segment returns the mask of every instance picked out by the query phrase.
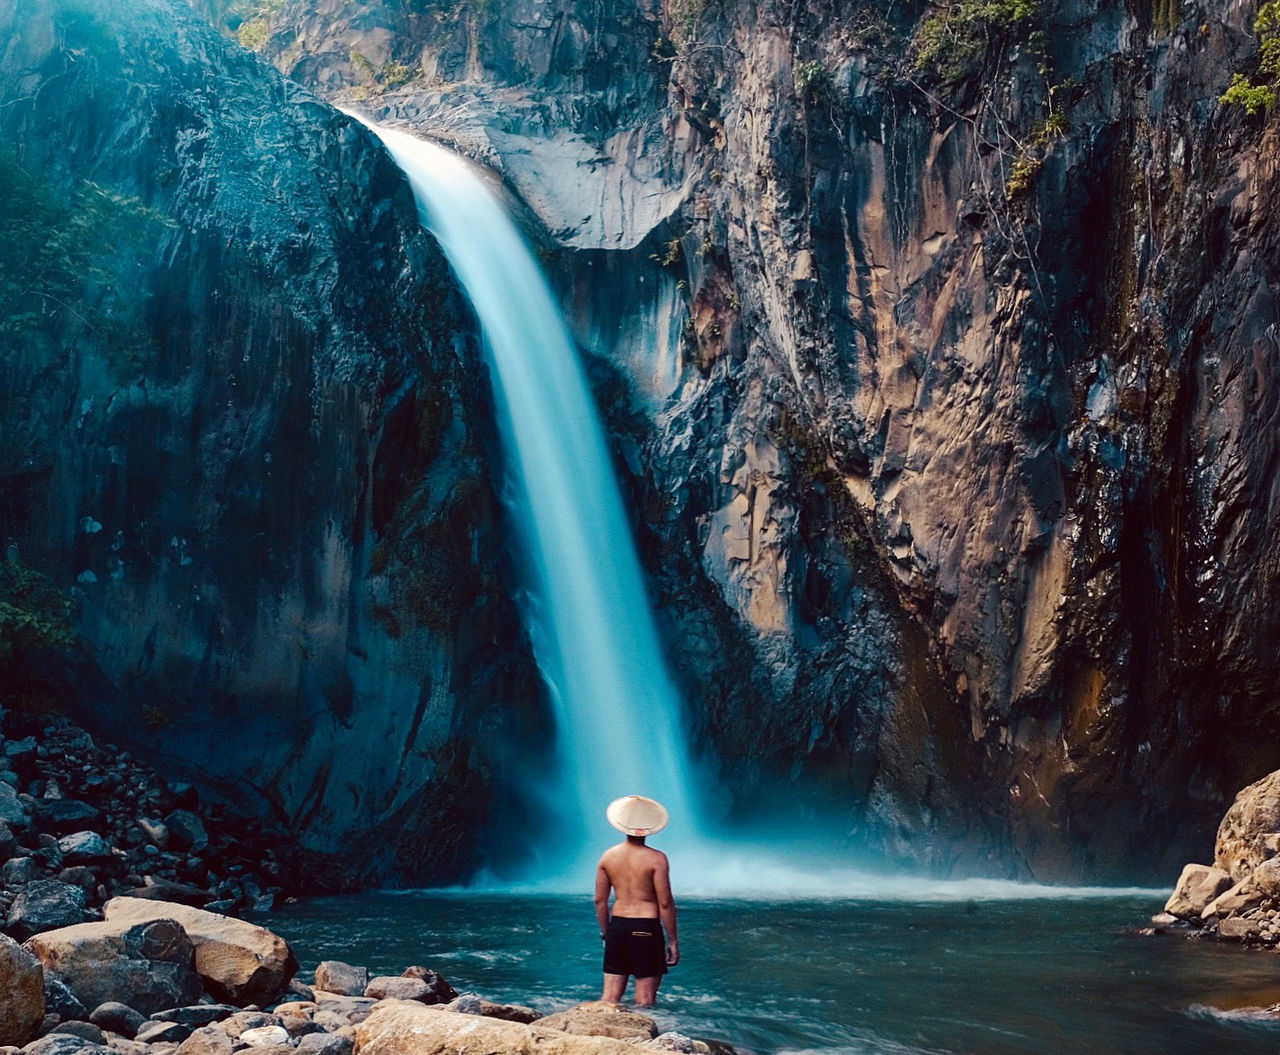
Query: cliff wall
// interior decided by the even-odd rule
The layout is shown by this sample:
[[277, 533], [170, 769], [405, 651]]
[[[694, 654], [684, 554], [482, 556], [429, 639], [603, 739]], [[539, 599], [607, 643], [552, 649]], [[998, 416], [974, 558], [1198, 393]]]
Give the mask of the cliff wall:
[[507, 585], [505, 537], [493, 488], [488, 396], [470, 317], [434, 244], [420, 232], [409, 187], [367, 132], [175, 3], [0, 2], [0, 158], [5, 174], [0, 462], [0, 530], [9, 554], [75, 594], [84, 646], [70, 708], [121, 739], [290, 824], [314, 849], [340, 854], [358, 876], [458, 878], [500, 851], [496, 814], [511, 815], [510, 789], [521, 778], [509, 748], [534, 761], [547, 729], [536, 676]]
[[[1276, 445], [1275, 124], [1217, 102], [1231, 73], [1255, 61], [1251, 7], [1085, 0], [887, 9], [817, 0], [345, 4], [322, 1], [274, 6], [249, 38], [289, 73], [327, 93], [450, 142], [499, 168], [560, 246], [566, 308], [597, 364], [673, 660], [687, 690], [691, 723], [739, 805], [788, 797], [801, 814], [836, 813], [854, 836], [897, 857], [1059, 879], [1153, 875], [1203, 844], [1234, 789], [1280, 764], [1280, 748], [1264, 733], [1275, 716]], [[677, 334], [663, 325], [664, 303], [679, 302]]]

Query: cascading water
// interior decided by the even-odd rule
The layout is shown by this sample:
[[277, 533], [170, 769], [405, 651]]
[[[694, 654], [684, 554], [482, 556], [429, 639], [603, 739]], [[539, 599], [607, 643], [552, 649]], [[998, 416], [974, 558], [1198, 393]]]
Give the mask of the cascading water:
[[408, 177], [425, 226], [435, 235], [478, 314], [490, 363], [500, 428], [515, 484], [511, 507], [528, 563], [528, 614], [535, 653], [557, 710], [561, 770], [555, 795], [565, 818], [563, 864], [579, 875], [600, 849], [603, 808], [612, 798], [631, 793], [647, 794], [666, 803], [674, 820], [663, 844], [677, 845], [696, 830], [692, 776], [680, 719], [680, 706], [661, 654], [635, 551], [594, 403], [569, 334], [538, 265], [495, 194], [469, 164], [438, 145], [400, 132], [371, 126]]

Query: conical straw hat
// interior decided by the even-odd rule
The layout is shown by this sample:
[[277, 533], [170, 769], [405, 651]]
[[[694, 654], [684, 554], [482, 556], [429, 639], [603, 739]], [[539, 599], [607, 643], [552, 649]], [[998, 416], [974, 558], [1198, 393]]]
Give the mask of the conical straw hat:
[[668, 811], [659, 803], [652, 799], [637, 795], [629, 795], [614, 800], [607, 808], [606, 815], [611, 825], [618, 830], [632, 836], [647, 836], [657, 833], [667, 826], [669, 819]]

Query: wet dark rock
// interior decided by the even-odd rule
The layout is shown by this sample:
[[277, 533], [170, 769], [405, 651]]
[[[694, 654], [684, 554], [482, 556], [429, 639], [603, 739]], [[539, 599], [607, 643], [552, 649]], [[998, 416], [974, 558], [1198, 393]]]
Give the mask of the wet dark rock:
[[[20, 801], [17, 790], [8, 783], [0, 782], [0, 822], [4, 823], [7, 832], [10, 825], [21, 828], [26, 826], [29, 819], [29, 812], [25, 804]], [[8, 836], [12, 839], [12, 831]]]
[[175, 810], [165, 817], [164, 822], [169, 835], [169, 841], [175, 849], [182, 851], [201, 851], [209, 845], [209, 838], [202, 822], [197, 815], [187, 810]]
[[92, 1008], [109, 1001], [124, 1003], [147, 1015], [164, 1008], [193, 1004], [204, 990], [194, 966], [194, 948], [180, 925], [168, 919], [145, 923], [115, 922], [108, 920], [43, 932], [32, 937], [26, 945], [45, 964], [46, 978], [55, 977], [63, 981], [82, 1004]]
[[43, 975], [44, 981], [44, 995], [46, 1012], [55, 1016], [60, 1020], [87, 1020], [89, 1012], [84, 1003], [80, 1000], [63, 979], [51, 971], [45, 970]]
[[85, 893], [83, 889], [57, 880], [42, 880], [37, 879], [26, 884], [14, 900], [7, 917], [5, 931], [21, 942], [37, 933], [80, 923], [87, 919]]
[[63, 867], [82, 865], [115, 865], [115, 860], [111, 845], [101, 835], [91, 831], [79, 831], [62, 837], [58, 841], [58, 846], [62, 856]]
[[56, 835], [63, 835], [96, 826], [101, 823], [101, 812], [89, 803], [72, 799], [61, 799], [57, 800], [41, 800], [37, 805], [35, 821], [45, 830]]
[[61, 1022], [50, 1031], [51, 1034], [65, 1034], [98, 1044], [103, 1044], [107, 1041], [102, 1028], [88, 1021], [74, 1020]]
[[214, 1003], [165, 1008], [156, 1012], [150, 1017], [156, 1021], [169, 1021], [195, 1028], [206, 1026], [212, 1023], [222, 1021], [240, 1013], [242, 1009], [232, 1004]]
[[38, 877], [40, 873], [39, 866], [35, 859], [29, 856], [21, 856], [8, 859], [0, 869], [0, 881], [8, 888], [22, 887]]
[[[208, 892], [198, 887], [152, 876], [151, 881], [141, 886], [136, 886], [123, 890], [122, 893], [131, 897], [178, 903], [194, 907], [206, 907], [209, 901]], [[227, 908], [233, 907], [235, 902], [227, 902]]]
[[86, 900], [92, 894], [96, 894], [98, 883], [98, 877], [94, 869], [81, 865], [62, 868], [56, 878], [60, 881], [80, 888], [86, 892]]
[[160, 1021], [150, 1020], [140, 1027], [134, 1039], [138, 1042], [148, 1044], [166, 1042], [180, 1043], [188, 1038], [192, 1032], [191, 1027], [170, 1021]]
[[428, 987], [426, 994], [420, 998], [422, 1002], [430, 1004], [439, 1003], [446, 1003], [455, 999], [458, 995], [457, 991], [452, 987], [442, 975], [435, 971], [422, 966], [414, 965], [406, 969], [403, 973], [404, 977], [420, 979], [426, 982]]
[[90, 1012], [89, 1021], [103, 1029], [111, 1031], [132, 1039], [144, 1022], [148, 1021], [147, 1016], [127, 1005], [116, 1001], [108, 1001], [99, 1005]]

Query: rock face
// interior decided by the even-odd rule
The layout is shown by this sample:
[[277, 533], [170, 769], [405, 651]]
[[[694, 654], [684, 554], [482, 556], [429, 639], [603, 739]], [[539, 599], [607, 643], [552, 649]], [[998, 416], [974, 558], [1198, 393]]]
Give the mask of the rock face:
[[1280, 787], [1280, 770], [1243, 789], [1221, 821], [1216, 842], [1215, 866], [1188, 864], [1183, 870], [1175, 890], [1164, 911], [1187, 926], [1203, 927], [1220, 938], [1274, 946], [1280, 943], [1280, 811], [1277, 807], [1277, 791]]
[[45, 1014], [43, 967], [40, 962], [32, 953], [4, 935], [0, 935], [0, 993], [5, 994], [0, 1006], [0, 1044], [20, 1047], [35, 1038]]
[[[1041, 20], [995, 25], [968, 51], [965, 26], [933, 22], [933, 7], [872, 19], [835, 0], [718, 5], [553, 2], [488, 5], [429, 20], [383, 0], [345, 3], [264, 6], [258, 44], [295, 78], [455, 143], [501, 170], [560, 242], [564, 298], [584, 344], [602, 357], [599, 372], [661, 612], [699, 740], [717, 758], [742, 813], [790, 784], [889, 855], [1059, 879], [1140, 875], [1175, 866], [1209, 835], [1231, 790], [1280, 764], [1280, 744], [1264, 734], [1276, 716], [1276, 492], [1269, 482], [1279, 436], [1273, 203], [1276, 126], [1217, 103], [1232, 70], [1250, 68], [1256, 48], [1244, 6], [1168, 15], [1104, 0], [1049, 0]], [[672, 353], [669, 363], [646, 362], [635, 342]], [[660, 63], [627, 61], [641, 37]], [[616, 396], [621, 374], [635, 398]]]
[[1276, 771], [1240, 791], [1220, 823], [1215, 842], [1215, 867], [1229, 873], [1233, 880], [1241, 881], [1265, 861], [1275, 858], [1280, 851], [1280, 771]]
[[145, 1014], [196, 1002], [204, 991], [194, 967], [194, 947], [180, 926], [170, 919], [151, 922], [110, 921], [86, 923], [37, 934], [26, 945], [42, 963], [46, 973], [62, 981], [85, 1008], [92, 1009], [106, 1002], [120, 1002]]
[[174, 920], [181, 926], [194, 947], [194, 966], [209, 993], [219, 1000], [241, 1005], [256, 1004], [262, 1006], [278, 1001], [297, 969], [297, 961], [287, 943], [265, 928], [240, 920], [192, 907], [129, 897], [117, 897], [107, 903], [104, 910], [107, 922], [117, 925], [144, 925], [157, 920]]
[[[37, 0], [0, 6], [0, 180], [6, 187], [0, 284], [5, 429], [0, 440], [0, 532], [9, 558], [43, 571], [75, 600], [85, 647], [70, 664], [30, 658], [32, 676], [63, 688], [84, 724], [168, 758], [202, 779], [243, 791], [243, 808], [272, 814], [319, 852], [343, 851], [370, 876], [463, 876], [486, 850], [482, 834], [519, 776], [498, 763], [510, 744], [547, 743], [540, 689], [504, 578], [506, 552], [488, 455], [490, 413], [471, 322], [439, 254], [420, 229], [409, 190], [366, 132], [219, 35], [178, 0], [145, 0], [119, 8]], [[198, 853], [203, 837], [180, 811], [164, 819], [170, 847]], [[71, 804], [51, 802], [61, 832], [96, 827]], [[0, 816], [21, 823], [21, 804], [0, 797]]]

